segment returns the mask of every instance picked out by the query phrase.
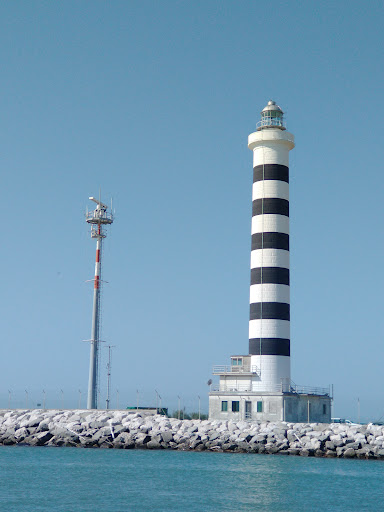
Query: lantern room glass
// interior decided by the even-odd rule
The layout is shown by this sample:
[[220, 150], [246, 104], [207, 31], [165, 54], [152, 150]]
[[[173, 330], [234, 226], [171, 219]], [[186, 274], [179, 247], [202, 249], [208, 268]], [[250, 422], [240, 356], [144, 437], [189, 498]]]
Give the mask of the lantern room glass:
[[271, 126], [272, 127], [279, 127], [284, 129], [285, 127], [284, 128], [283, 112], [276, 110], [268, 110], [261, 113], [261, 120], [258, 124], [259, 128]]

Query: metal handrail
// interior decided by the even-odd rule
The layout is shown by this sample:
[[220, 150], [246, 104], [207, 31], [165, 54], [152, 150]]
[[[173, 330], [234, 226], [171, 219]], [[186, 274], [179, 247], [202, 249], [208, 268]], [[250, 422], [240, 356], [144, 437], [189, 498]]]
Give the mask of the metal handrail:
[[291, 383], [290, 389], [286, 392], [289, 392], [298, 394], [302, 394], [323, 395], [330, 395], [330, 389], [329, 387], [325, 388], [321, 387], [303, 386], [299, 386], [295, 384]]
[[231, 386], [221, 386], [218, 384], [216, 384], [211, 386], [211, 391], [216, 392], [252, 392], [251, 385], [251, 384], [236, 385], [235, 387]]
[[286, 129], [286, 124], [284, 120], [280, 118], [274, 117], [265, 117], [260, 120], [262, 121], [257, 122], [256, 126], [257, 128], [268, 127], [279, 127], [283, 129]]
[[98, 223], [103, 224], [109, 224], [113, 222], [113, 214], [103, 210], [93, 210], [95, 211], [90, 211], [85, 214], [87, 223], [88, 222], [98, 224]]
[[[268, 389], [265, 389], [266, 392], [292, 393], [299, 394], [303, 394], [323, 396], [329, 396], [331, 395], [329, 386], [328, 388], [305, 386], [299, 386], [293, 383], [285, 385], [268, 386]], [[252, 389], [252, 383], [245, 384], [241, 384], [237, 383], [236, 385], [223, 385], [216, 384], [211, 386], [211, 391], [216, 392], [244, 392], [257, 393], [261, 391], [257, 389]]]
[[235, 374], [244, 373], [248, 373], [259, 374], [259, 368], [255, 365], [241, 365], [237, 366], [229, 365], [217, 365], [213, 367], [213, 374], [228, 373], [237, 373]]

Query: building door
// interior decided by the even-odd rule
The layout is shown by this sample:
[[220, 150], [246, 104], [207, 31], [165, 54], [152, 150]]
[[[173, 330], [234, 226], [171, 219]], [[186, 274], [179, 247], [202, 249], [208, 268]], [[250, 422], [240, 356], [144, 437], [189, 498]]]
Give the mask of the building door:
[[251, 401], [245, 401], [245, 419], [251, 419], [252, 417], [252, 405]]

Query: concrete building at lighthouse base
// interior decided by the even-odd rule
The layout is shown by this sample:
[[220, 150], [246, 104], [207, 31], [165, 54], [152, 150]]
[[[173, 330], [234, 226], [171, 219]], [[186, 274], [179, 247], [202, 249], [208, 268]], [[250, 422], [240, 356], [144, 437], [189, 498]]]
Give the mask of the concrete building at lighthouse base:
[[267, 391], [257, 390], [257, 385], [260, 381], [258, 368], [252, 367], [249, 363], [251, 356], [232, 356], [230, 366], [215, 366], [212, 373], [219, 376], [219, 384], [212, 385], [209, 395], [209, 418], [214, 419], [235, 421], [239, 420], [252, 421], [284, 421], [297, 423], [312, 422], [329, 423], [331, 419], [331, 388], [319, 388], [303, 386], [298, 386], [291, 382], [277, 386], [275, 390]]

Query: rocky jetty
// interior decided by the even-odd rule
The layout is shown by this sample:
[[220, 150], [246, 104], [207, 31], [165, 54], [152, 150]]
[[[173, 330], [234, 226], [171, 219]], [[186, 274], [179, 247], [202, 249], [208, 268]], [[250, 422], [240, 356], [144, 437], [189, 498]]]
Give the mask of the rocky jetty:
[[253, 423], [242, 421], [236, 422], [212, 420], [180, 420], [147, 413], [143, 411], [97, 411], [75, 410], [0, 410], [0, 444], [5, 445], [21, 444], [35, 446], [63, 446], [131, 449], [135, 448], [258, 453], [326, 457], [363, 458], [384, 459], [384, 427], [370, 424], [362, 425], [272, 422]]

